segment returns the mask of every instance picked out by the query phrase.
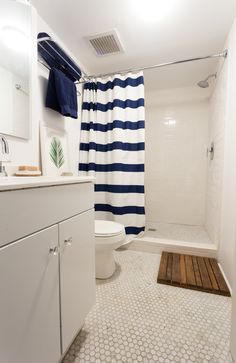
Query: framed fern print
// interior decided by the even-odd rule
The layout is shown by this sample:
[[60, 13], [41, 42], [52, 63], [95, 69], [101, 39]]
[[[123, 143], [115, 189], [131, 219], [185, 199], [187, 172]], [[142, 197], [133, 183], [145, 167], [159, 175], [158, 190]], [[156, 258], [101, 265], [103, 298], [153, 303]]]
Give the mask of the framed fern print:
[[49, 152], [51, 159], [54, 164], [58, 169], [61, 168], [64, 163], [64, 151], [60, 139], [55, 136], [53, 136], [51, 140], [50, 148], [50, 152]]
[[68, 149], [68, 139], [66, 131], [60, 129], [54, 128], [43, 123], [41, 123], [40, 128], [40, 135], [41, 153], [43, 176], [61, 176], [63, 172], [69, 172], [70, 170], [69, 154]]

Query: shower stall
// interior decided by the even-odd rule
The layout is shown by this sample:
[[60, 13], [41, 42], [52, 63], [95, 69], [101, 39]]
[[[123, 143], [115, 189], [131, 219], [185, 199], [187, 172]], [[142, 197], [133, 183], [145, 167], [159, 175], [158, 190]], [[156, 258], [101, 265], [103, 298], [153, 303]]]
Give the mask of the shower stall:
[[[163, 250], [182, 253], [194, 253], [200, 255], [216, 257], [220, 230], [220, 210], [224, 139], [224, 120], [225, 110], [220, 107], [221, 91], [217, 87], [216, 73], [211, 75], [190, 87], [156, 90], [149, 90], [147, 81], [145, 91], [145, 112], [146, 116], [145, 131], [145, 200], [146, 222], [145, 233], [131, 243], [131, 249], [144, 250], [151, 252], [159, 252]], [[217, 74], [217, 78], [221, 77], [221, 73], [226, 72], [223, 67]]]

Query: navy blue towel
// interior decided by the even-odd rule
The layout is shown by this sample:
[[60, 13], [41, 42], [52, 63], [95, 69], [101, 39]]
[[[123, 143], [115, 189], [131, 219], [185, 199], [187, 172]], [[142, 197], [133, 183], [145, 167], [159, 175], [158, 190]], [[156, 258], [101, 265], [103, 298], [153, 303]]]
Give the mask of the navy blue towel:
[[64, 116], [75, 118], [78, 118], [78, 114], [77, 95], [76, 87], [72, 80], [70, 80], [63, 72], [53, 67], [50, 71], [48, 83], [47, 93], [46, 100], [46, 106], [60, 113]]

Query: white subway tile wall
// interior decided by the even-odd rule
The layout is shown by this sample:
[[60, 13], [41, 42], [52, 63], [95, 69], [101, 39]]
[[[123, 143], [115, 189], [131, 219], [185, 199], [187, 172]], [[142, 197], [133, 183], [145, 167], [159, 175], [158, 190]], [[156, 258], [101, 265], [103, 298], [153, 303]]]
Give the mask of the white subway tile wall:
[[[146, 207], [147, 223], [154, 222], [162, 222], [195, 225], [204, 225], [205, 219], [205, 206], [207, 163], [206, 153], [208, 137], [209, 102], [207, 101], [186, 102], [167, 105], [153, 105], [146, 107], [146, 167], [145, 176], [146, 198]], [[184, 91], [188, 94], [188, 88]]]

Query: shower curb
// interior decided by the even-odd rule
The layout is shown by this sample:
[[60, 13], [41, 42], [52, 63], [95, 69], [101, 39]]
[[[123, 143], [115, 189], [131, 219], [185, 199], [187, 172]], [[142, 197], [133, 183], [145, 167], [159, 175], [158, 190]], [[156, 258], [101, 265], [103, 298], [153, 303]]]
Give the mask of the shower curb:
[[137, 238], [123, 246], [123, 249], [153, 253], [160, 254], [164, 251], [183, 254], [190, 254], [198, 256], [217, 258], [218, 251], [217, 247], [213, 244], [208, 244], [188, 242], [172, 240], [152, 238], [143, 237], [141, 238]]

